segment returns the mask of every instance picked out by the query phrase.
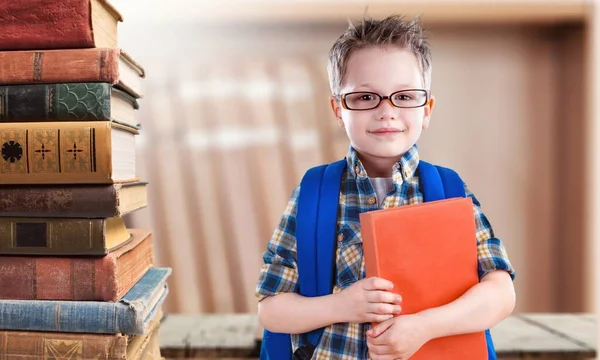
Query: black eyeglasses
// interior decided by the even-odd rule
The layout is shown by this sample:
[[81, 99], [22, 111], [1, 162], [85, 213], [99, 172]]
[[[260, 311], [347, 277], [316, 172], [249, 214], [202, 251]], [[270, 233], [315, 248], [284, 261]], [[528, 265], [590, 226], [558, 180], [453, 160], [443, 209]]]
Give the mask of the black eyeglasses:
[[397, 91], [388, 96], [382, 96], [377, 93], [371, 92], [352, 92], [340, 95], [343, 108], [350, 110], [369, 110], [377, 108], [383, 100], [388, 100], [394, 106], [400, 108], [415, 108], [425, 106], [429, 100], [429, 93], [427, 90], [419, 89], [407, 89], [405, 90]]

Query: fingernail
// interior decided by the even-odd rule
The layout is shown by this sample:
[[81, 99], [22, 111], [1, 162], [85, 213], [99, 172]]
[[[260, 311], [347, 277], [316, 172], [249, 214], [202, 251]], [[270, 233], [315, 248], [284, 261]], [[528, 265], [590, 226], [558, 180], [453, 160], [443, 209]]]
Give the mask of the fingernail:
[[403, 300], [402, 299], [399, 295], [397, 298], [396, 296], [396, 302], [399, 303]]
[[401, 307], [399, 306], [395, 306], [394, 309], [394, 313], [400, 313], [401, 309]]

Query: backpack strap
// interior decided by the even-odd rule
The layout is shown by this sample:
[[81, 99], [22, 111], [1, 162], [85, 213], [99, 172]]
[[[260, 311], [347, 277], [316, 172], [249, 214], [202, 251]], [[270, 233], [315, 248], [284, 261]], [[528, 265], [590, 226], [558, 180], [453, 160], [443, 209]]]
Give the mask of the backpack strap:
[[[334, 272], [335, 237], [341, 180], [342, 174], [346, 167], [346, 160], [342, 159], [333, 163], [312, 168], [305, 175], [301, 183], [296, 217], [297, 259], [299, 278], [299, 290], [301, 295], [310, 297], [327, 295], [332, 293]], [[307, 333], [307, 340], [313, 345], [317, 344], [324, 328], [320, 328]]]
[[[323, 165], [311, 168], [305, 174], [301, 182], [297, 205], [296, 224], [297, 254], [297, 262], [299, 278], [299, 291], [301, 295], [313, 297], [326, 295], [332, 293], [334, 273], [333, 269], [335, 262], [335, 236], [340, 189], [342, 174], [346, 167], [346, 160], [342, 159], [328, 165]], [[325, 328], [319, 328], [306, 334], [305, 341], [301, 341], [301, 346], [293, 356], [291, 350], [291, 339], [289, 334], [272, 333], [265, 329], [260, 354], [260, 360], [273, 360], [310, 359]]]
[[439, 166], [435, 166], [427, 162], [420, 160], [419, 162], [418, 169], [420, 177], [420, 183], [425, 202], [434, 201], [458, 197], [465, 197], [466, 195], [464, 187], [464, 183], [458, 174], [454, 170]]

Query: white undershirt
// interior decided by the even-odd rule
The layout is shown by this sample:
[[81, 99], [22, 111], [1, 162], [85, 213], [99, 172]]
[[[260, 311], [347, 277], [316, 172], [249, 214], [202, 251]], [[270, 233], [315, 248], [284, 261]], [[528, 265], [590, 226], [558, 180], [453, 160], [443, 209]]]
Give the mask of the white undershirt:
[[387, 194], [394, 189], [393, 178], [391, 177], [386, 177], [382, 178], [369, 178], [370, 181], [376, 193], [377, 198], [378, 202], [378, 206], [381, 208]]

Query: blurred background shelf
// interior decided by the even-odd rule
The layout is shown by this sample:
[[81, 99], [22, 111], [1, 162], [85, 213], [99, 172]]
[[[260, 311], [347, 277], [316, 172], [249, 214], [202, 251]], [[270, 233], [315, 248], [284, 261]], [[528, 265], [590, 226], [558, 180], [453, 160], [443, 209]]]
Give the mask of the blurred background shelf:
[[518, 273], [516, 283], [518, 302], [516, 312], [594, 312], [598, 298], [595, 273], [598, 260], [600, 157], [600, 132], [598, 110], [600, 46], [599, 6], [593, 1], [340, 1], [193, 1], [145, 2], [130, 0], [113, 0], [124, 14], [121, 45], [144, 64], [148, 74], [141, 115], [143, 130], [138, 145], [139, 173], [150, 182], [150, 207], [127, 218], [130, 225], [154, 229], [158, 264], [172, 267], [171, 294], [165, 308], [172, 313], [255, 313], [257, 305], [253, 295], [262, 253], [295, 184], [308, 167], [343, 157], [348, 149], [347, 139], [332, 117], [328, 102], [329, 90], [326, 69], [327, 50], [347, 26], [348, 19], [360, 19], [369, 3], [367, 14], [375, 19], [391, 13], [420, 14], [429, 34], [433, 55], [433, 92], [437, 100], [431, 127], [419, 142], [422, 158], [457, 169], [482, 203], [498, 236], [504, 241]]

